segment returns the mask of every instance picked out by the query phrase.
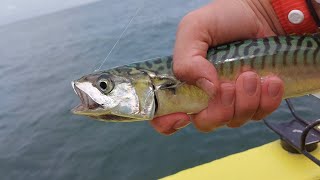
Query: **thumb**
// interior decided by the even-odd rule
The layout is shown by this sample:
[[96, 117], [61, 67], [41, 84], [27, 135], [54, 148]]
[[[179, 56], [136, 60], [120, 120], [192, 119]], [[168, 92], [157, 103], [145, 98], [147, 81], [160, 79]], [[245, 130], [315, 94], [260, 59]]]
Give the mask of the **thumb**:
[[174, 58], [174, 63], [173, 68], [176, 77], [190, 84], [196, 85], [197, 86], [206, 92], [210, 97], [214, 97], [218, 89], [219, 85], [219, 84], [218, 78], [216, 70], [212, 64], [202, 56], [198, 55], [199, 56], [194, 56], [188, 59], [190, 59], [190, 60], [182, 62], [178, 58]]
[[199, 18], [191, 13], [183, 18], [179, 26], [176, 37], [176, 41], [173, 56], [173, 69], [174, 73], [177, 78], [190, 84], [195, 85], [204, 90], [212, 98], [218, 90], [219, 84], [217, 73], [215, 68], [211, 62], [206, 59], [207, 53], [209, 46], [213, 44], [210, 35], [205, 26], [207, 26], [205, 22], [197, 21]]

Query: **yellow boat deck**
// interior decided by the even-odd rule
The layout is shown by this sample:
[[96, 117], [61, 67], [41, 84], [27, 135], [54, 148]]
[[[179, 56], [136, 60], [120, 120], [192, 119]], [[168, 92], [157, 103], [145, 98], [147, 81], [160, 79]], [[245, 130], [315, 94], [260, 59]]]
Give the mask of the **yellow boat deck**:
[[[268, 144], [239, 153], [228, 156], [224, 158], [189, 169], [185, 170], [173, 175], [163, 178], [163, 180], [236, 180], [300, 180], [320, 180], [320, 167], [302, 155], [287, 153], [280, 145], [280, 141], [276, 141]], [[317, 150], [312, 153], [315, 157], [320, 158], [320, 145]]]

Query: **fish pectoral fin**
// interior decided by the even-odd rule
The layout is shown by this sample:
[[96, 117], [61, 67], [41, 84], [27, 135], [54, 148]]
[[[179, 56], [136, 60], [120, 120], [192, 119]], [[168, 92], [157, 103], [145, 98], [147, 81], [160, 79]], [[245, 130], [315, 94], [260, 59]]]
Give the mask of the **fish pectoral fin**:
[[153, 82], [156, 88], [156, 90], [173, 90], [171, 91], [175, 92], [177, 87], [178, 87], [183, 83], [181, 82], [176, 79], [172, 77], [160, 76], [162, 77], [157, 77]]
[[175, 88], [177, 86], [177, 82], [174, 81], [170, 79], [167, 79], [163, 81], [163, 82], [159, 87], [159, 89], [168, 89]]

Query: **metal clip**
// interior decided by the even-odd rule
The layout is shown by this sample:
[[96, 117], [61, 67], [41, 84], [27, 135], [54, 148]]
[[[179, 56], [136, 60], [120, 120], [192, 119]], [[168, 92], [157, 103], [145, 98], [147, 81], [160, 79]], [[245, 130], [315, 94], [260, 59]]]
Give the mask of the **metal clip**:
[[284, 149], [292, 153], [300, 153], [304, 155], [315, 163], [320, 167], [320, 160], [313, 156], [310, 152], [314, 151], [317, 147], [320, 140], [320, 119], [312, 121], [308, 121], [299, 116], [295, 110], [292, 103], [289, 99], [285, 99], [286, 102], [290, 111], [293, 116], [292, 120], [288, 122], [279, 123], [271, 122], [265, 119], [264, 118], [264, 122], [268, 127], [279, 135], [281, 139], [281, 144]]

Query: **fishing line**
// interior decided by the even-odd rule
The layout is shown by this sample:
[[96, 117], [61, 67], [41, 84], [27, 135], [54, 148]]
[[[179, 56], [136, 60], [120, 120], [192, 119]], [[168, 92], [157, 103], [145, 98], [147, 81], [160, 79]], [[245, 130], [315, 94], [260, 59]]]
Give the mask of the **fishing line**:
[[136, 11], [134, 15], [132, 17], [129, 22], [126, 26], [125, 28], [119, 37], [116, 42], [111, 49], [107, 55], [104, 59], [99, 67], [95, 70], [94, 71], [94, 72], [99, 71], [109, 57], [111, 53], [112, 53], [114, 49], [122, 38], [128, 28], [133, 20], [138, 14], [142, 8], [143, 7], [143, 3]]

